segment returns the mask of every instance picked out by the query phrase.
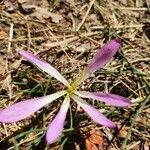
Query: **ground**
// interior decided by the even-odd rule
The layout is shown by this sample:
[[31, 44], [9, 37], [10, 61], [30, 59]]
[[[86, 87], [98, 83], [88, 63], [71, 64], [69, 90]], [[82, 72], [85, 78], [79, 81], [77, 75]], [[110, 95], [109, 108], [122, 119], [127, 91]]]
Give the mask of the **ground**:
[[[126, 0], [122, 1], [110, 0], [54, 0], [50, 1], [46, 0], [0, 0], [0, 95], [0, 109], [3, 109], [11, 105], [24, 99], [50, 94], [63, 88], [61, 83], [46, 74], [20, 56], [18, 51], [22, 49], [30, 51], [49, 63], [68, 79], [74, 79], [89, 62], [98, 49], [111, 39], [118, 37], [122, 39], [122, 46], [118, 52], [111, 61], [104, 68], [99, 70], [83, 83], [79, 88], [91, 91], [107, 91], [127, 97], [133, 102], [129, 108], [119, 108], [106, 105], [97, 101], [87, 100], [106, 115], [117, 124], [117, 129], [110, 129], [93, 123], [82, 110], [72, 102], [72, 107], [68, 114], [64, 131], [61, 137], [57, 142], [49, 146], [45, 144], [45, 135], [46, 129], [49, 123], [58, 111], [62, 101], [61, 99], [55, 101], [30, 117], [22, 121], [10, 124], [0, 123], [0, 150], [43, 150], [49, 150], [62, 149], [66, 150], [73, 149], [78, 150], [82, 149], [93, 150], [148, 150], [150, 145], [150, 102], [149, 104], [150, 96], [150, 23], [150, 2], [147, 0]], [[73, 122], [73, 128], [71, 128], [71, 122]]]

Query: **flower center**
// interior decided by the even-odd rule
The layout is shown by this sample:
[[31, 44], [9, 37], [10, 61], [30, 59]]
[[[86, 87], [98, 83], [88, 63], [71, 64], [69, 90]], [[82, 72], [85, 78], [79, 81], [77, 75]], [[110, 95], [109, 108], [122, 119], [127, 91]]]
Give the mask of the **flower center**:
[[77, 87], [75, 84], [71, 83], [69, 88], [67, 90], [67, 94], [70, 98], [75, 91], [76, 91]]
[[77, 90], [77, 88], [81, 83], [83, 81], [84, 75], [85, 70], [81, 72], [77, 78], [73, 81], [71, 81], [69, 85], [71, 85], [67, 88], [66, 92], [67, 90], [67, 94], [70, 98], [71, 97], [73, 93]]

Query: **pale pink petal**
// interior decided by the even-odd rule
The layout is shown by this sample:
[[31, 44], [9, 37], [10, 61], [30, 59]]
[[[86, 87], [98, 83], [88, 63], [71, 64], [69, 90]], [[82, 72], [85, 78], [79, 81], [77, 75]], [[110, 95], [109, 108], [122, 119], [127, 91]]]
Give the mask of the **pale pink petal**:
[[91, 61], [88, 66], [88, 69], [90, 73], [94, 73], [97, 70], [102, 67], [111, 60], [111, 59], [115, 54], [119, 48], [121, 44], [121, 40], [118, 38], [116, 38], [108, 42], [99, 50], [98, 51], [94, 57]]
[[49, 103], [67, 93], [64, 91], [60, 91], [62, 92], [58, 92], [50, 95], [37, 98], [34, 98], [32, 99], [19, 102], [11, 106], [10, 106], [7, 108], [0, 111], [0, 122], [9, 123], [18, 121], [23, 119], [29, 116], [35, 112], [43, 107], [43, 106], [48, 104]]
[[83, 98], [90, 98], [100, 101], [105, 102], [107, 104], [114, 105], [112, 106], [126, 107], [130, 105], [131, 103], [131, 101], [127, 98], [117, 95], [108, 93], [96, 92], [79, 91], [78, 91], [77, 91], [74, 93], [82, 97]]
[[39, 67], [39, 68], [55, 78], [61, 82], [65, 85], [69, 87], [70, 86], [67, 80], [53, 67], [48, 63], [42, 60], [36, 56], [26, 51], [22, 50], [18, 52], [22, 55], [22, 57], [26, 58], [26, 59]]
[[50, 124], [47, 131], [46, 136], [46, 140], [48, 145], [49, 144], [54, 143], [61, 134], [63, 130], [66, 117], [70, 102], [70, 99], [67, 95], [58, 113], [51, 123]]
[[115, 123], [114, 123], [110, 120], [105, 117], [102, 113], [93, 107], [91, 106], [87, 103], [77, 96], [75, 95], [73, 95], [71, 96], [74, 101], [78, 103], [77, 104], [81, 106], [84, 110], [93, 120], [95, 122], [102, 125], [110, 128], [114, 128], [116, 127]]

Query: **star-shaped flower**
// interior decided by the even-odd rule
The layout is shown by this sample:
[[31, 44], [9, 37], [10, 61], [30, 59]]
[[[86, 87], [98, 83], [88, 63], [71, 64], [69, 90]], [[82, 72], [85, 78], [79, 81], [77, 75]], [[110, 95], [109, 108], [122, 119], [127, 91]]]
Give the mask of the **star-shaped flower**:
[[15, 104], [5, 109], [0, 111], [0, 122], [7, 123], [9, 123], [19, 121], [28, 117], [35, 112], [40, 109], [44, 106], [50, 103], [56, 99], [62, 96], [64, 96], [64, 100], [59, 111], [56, 116], [49, 125], [47, 131], [46, 136], [46, 140], [48, 144], [50, 144], [56, 141], [57, 139], [61, 134], [63, 130], [66, 117], [70, 102], [70, 99], [74, 100], [77, 104], [81, 106], [86, 113], [91, 117], [93, 121], [97, 123], [105, 126], [111, 128], [115, 128], [116, 126], [112, 121], [108, 119], [98, 110], [90, 105], [85, 101], [81, 98], [91, 98], [100, 101], [104, 102], [113, 106], [124, 107], [126, 107], [130, 105], [130, 100], [121, 96], [113, 94], [100, 92], [77, 91], [78, 86], [93, 73], [97, 70], [105, 65], [115, 54], [119, 48], [121, 44], [121, 39], [117, 38], [110, 41], [100, 49], [91, 61], [87, 67], [79, 76], [75, 81], [70, 84], [58, 71], [49, 64], [36, 56], [26, 51], [22, 50], [19, 53], [26, 59], [37, 66], [42, 70], [44, 71], [58, 80], [64, 84], [67, 88], [66, 90], [60, 91], [53, 94], [37, 98], [22, 101]]

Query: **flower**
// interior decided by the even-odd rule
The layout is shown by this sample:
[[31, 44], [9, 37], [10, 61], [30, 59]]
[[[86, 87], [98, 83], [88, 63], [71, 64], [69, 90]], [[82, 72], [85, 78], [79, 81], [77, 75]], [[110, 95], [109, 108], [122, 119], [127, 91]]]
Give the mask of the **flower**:
[[53, 94], [37, 98], [22, 101], [15, 104], [7, 108], [0, 111], [0, 122], [7, 123], [9, 123], [19, 121], [26, 118], [44, 106], [50, 103], [56, 99], [60, 97], [65, 95], [65, 97], [60, 109], [56, 116], [49, 125], [47, 131], [46, 136], [46, 140], [48, 144], [55, 142], [63, 130], [66, 117], [70, 102], [70, 99], [73, 99], [77, 104], [81, 106], [86, 113], [91, 117], [93, 121], [97, 123], [105, 126], [110, 128], [114, 128], [117, 126], [112, 121], [107, 118], [99, 111], [95, 108], [91, 106], [85, 101], [81, 98], [92, 98], [96, 100], [101, 101], [114, 106], [125, 107], [130, 105], [130, 100], [121, 96], [116, 95], [114, 94], [99, 92], [97, 92], [77, 91], [77, 87], [87, 78], [93, 73], [97, 70], [105, 65], [115, 54], [119, 48], [121, 44], [121, 40], [118, 38], [116, 38], [110, 41], [101, 48], [93, 58], [87, 67], [83, 72], [74, 82], [70, 83], [54, 68], [49, 64], [36, 56], [26, 51], [22, 50], [19, 53], [26, 59], [37, 66], [38, 67], [64, 84], [67, 88], [66, 90], [60, 91]]

